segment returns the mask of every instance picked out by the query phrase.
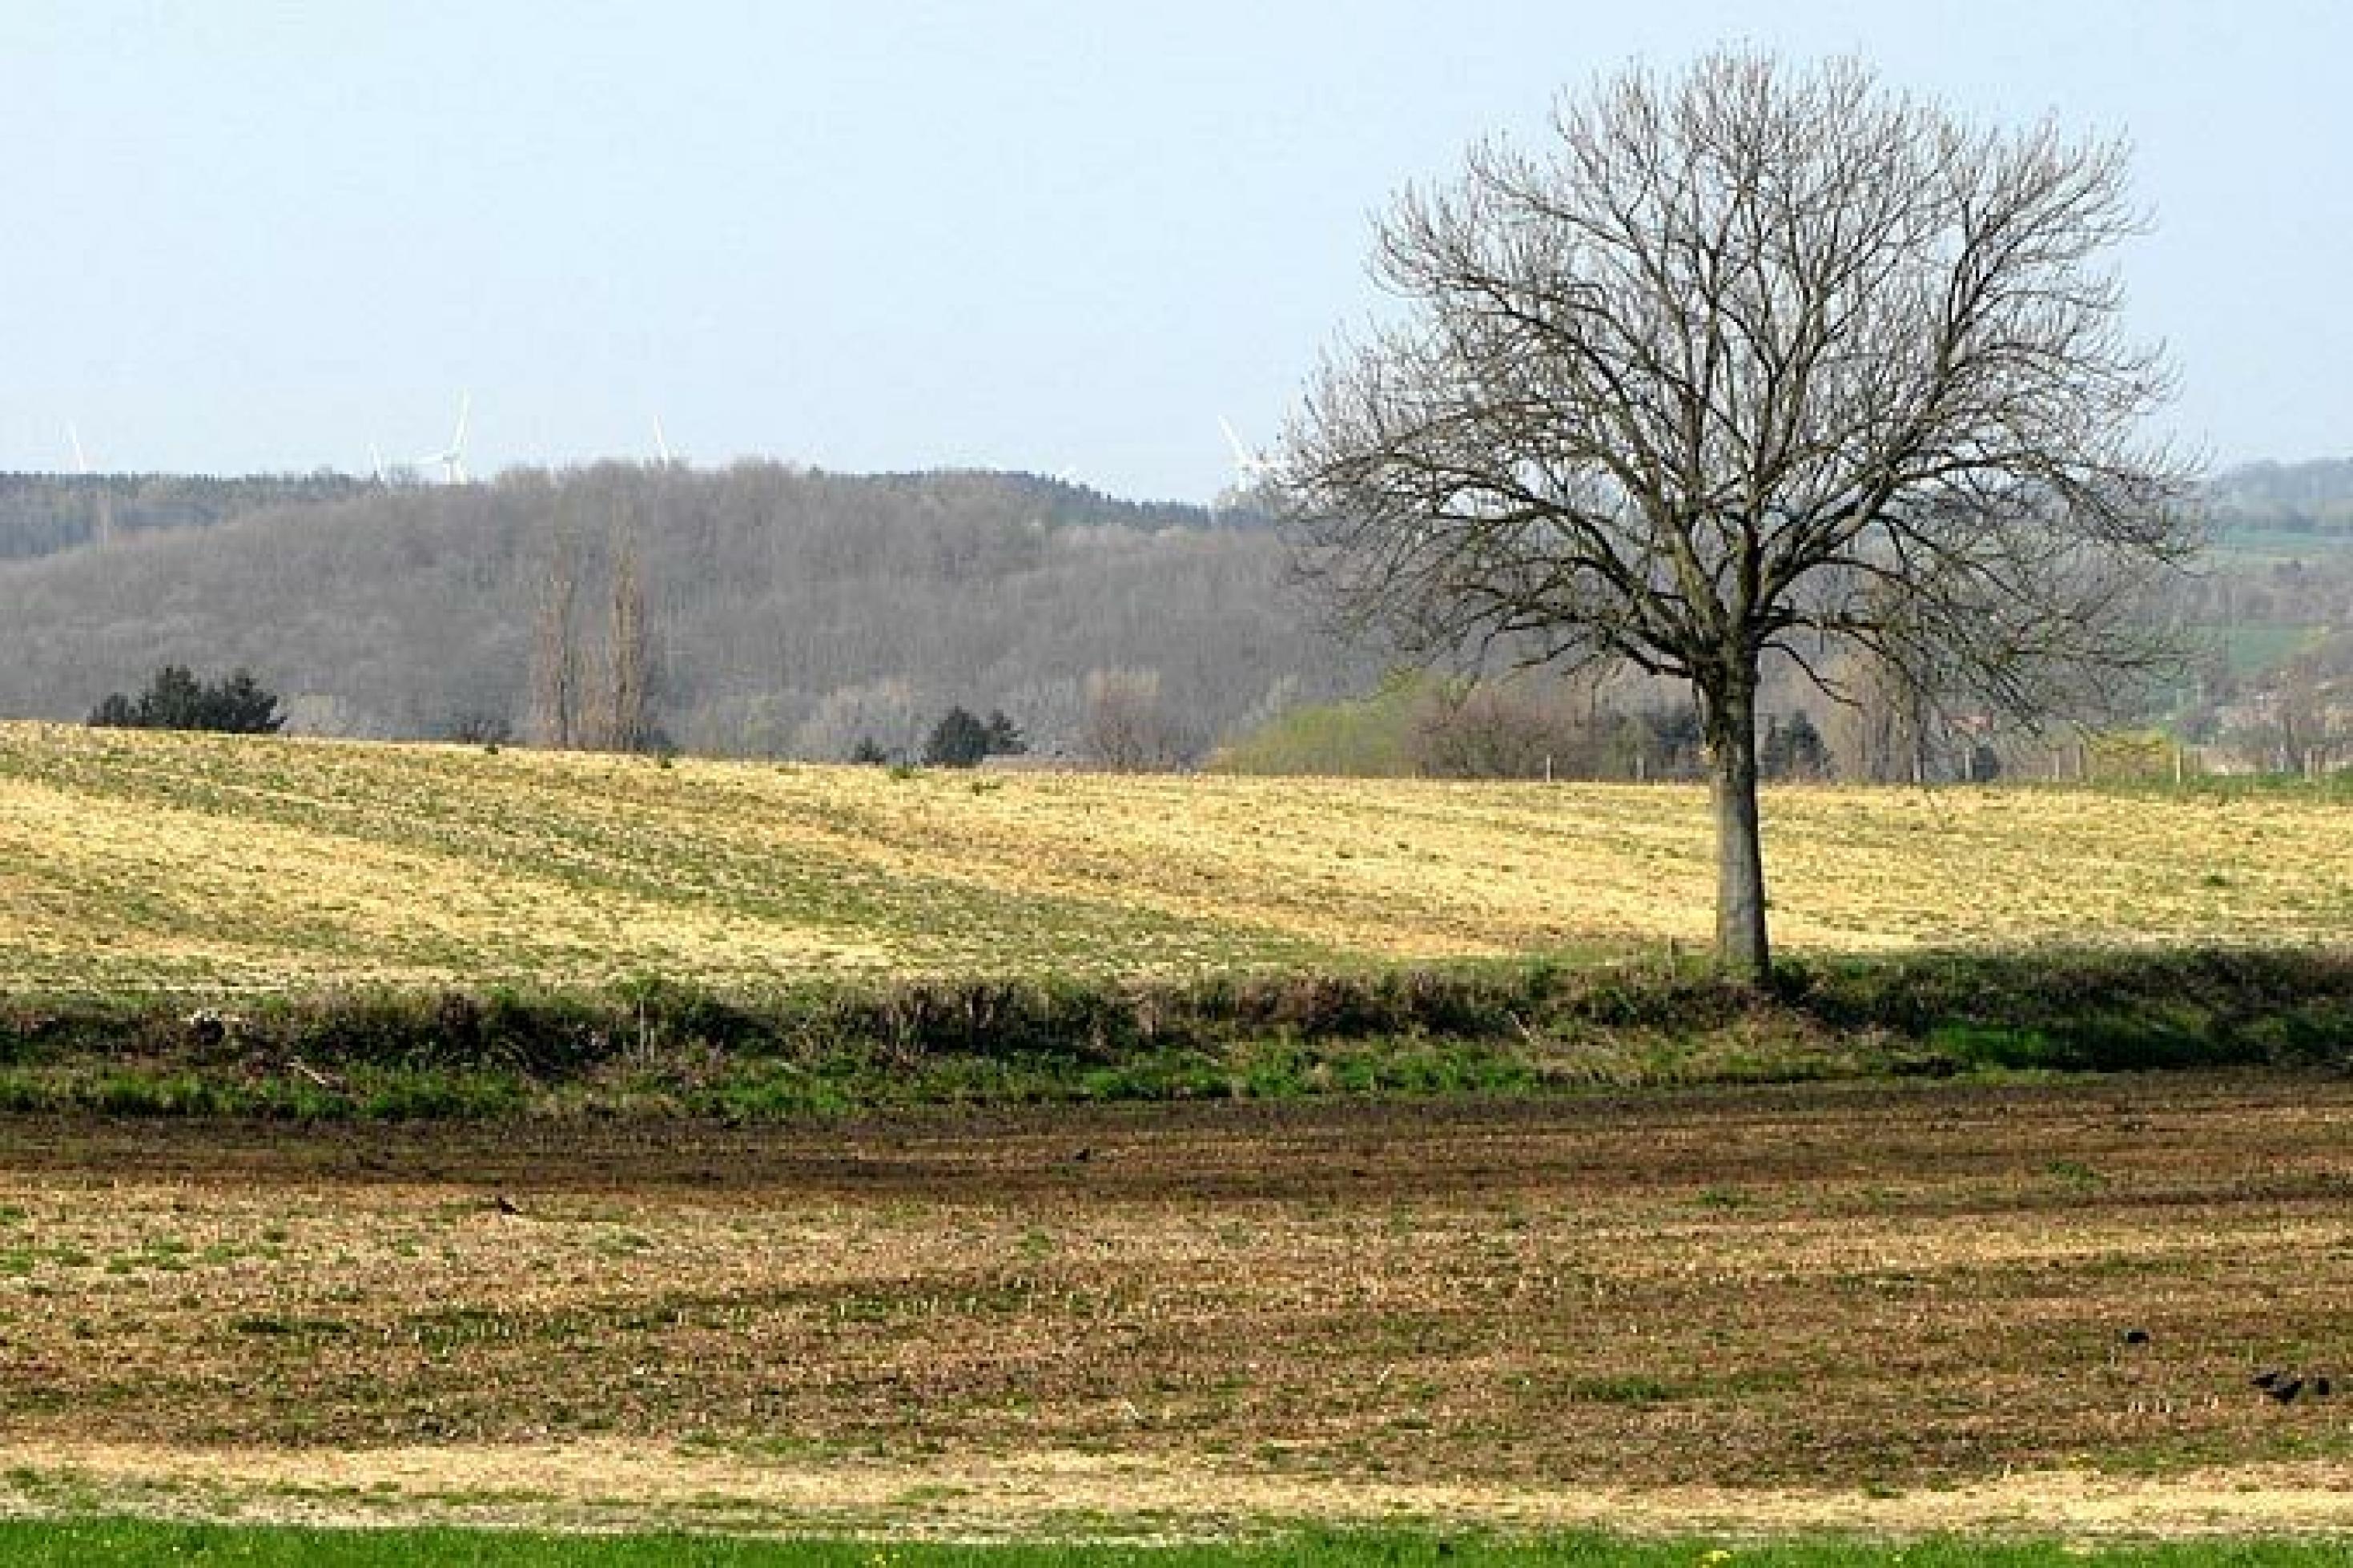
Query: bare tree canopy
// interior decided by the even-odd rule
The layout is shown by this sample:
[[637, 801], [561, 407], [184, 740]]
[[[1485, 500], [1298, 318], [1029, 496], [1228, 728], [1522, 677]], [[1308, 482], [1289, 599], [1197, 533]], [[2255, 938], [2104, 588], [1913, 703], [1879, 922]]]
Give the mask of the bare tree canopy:
[[2138, 228], [2120, 142], [2068, 141], [2053, 125], [1988, 131], [1885, 88], [1855, 62], [1797, 70], [1763, 55], [1721, 51], [1669, 81], [1636, 69], [1560, 103], [1541, 152], [1482, 143], [1454, 184], [1405, 192], [1378, 228], [1373, 271], [1405, 306], [1398, 321], [1330, 353], [1285, 438], [1291, 525], [1303, 562], [1353, 617], [1384, 621], [1430, 650], [1502, 643], [1535, 659], [1611, 659], [1691, 682], [1702, 710], [1718, 809], [1718, 958], [1731, 971], [1760, 978], [1768, 967], [1756, 799], [1756, 700], [1761, 659], [1781, 649], [1835, 692], [1834, 656], [1863, 652], [1924, 690], [2036, 720], [2069, 710], [2120, 669], [2147, 668], [2166, 651], [2134, 612], [2151, 580], [2196, 548], [2188, 467], [2138, 428], [2171, 388], [2160, 353], [2126, 341], [2110, 253]]

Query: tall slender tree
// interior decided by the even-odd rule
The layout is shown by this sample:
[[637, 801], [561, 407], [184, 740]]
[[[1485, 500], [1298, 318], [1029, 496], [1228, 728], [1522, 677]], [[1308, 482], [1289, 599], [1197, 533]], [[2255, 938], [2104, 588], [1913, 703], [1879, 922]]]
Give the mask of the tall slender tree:
[[541, 745], [561, 750], [572, 748], [582, 742], [581, 661], [576, 627], [577, 563], [571, 531], [560, 521], [551, 529], [546, 564], [541, 580], [531, 647], [530, 690], [532, 739]]
[[606, 675], [600, 741], [607, 749], [633, 753], [649, 749], [654, 741], [654, 650], [642, 561], [632, 531], [617, 527], [610, 576], [609, 616], [606, 642]]

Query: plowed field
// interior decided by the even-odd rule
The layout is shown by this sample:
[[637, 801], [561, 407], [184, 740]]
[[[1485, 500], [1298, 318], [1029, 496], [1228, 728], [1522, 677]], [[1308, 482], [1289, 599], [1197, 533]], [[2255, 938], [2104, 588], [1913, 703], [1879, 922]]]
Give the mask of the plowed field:
[[[1213, 1528], [1261, 1518], [1417, 1515], [1660, 1528], [1836, 1522], [1886, 1529], [2353, 1529], [2353, 1091], [2337, 1079], [2179, 1077], [2048, 1086], [1715, 1091], [1494, 1105], [1325, 1104], [943, 1118], [764, 1130], [646, 1125], [344, 1130], [16, 1121], [0, 1128], [0, 1485], [15, 1505], [327, 1516], [885, 1525], [983, 1533], [1058, 1528]], [[2267, 1366], [2306, 1379], [2287, 1405], [2248, 1385]]]

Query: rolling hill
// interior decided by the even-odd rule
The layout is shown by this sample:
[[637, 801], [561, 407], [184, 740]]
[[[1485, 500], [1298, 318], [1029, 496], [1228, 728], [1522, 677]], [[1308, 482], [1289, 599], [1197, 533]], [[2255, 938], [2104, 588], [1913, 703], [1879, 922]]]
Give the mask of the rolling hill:
[[[1129, 502], [1031, 475], [952, 472], [853, 477], [753, 462], [717, 471], [614, 465], [557, 473], [521, 470], [463, 487], [372, 484], [332, 476], [237, 480], [112, 476], [0, 476], [0, 716], [75, 720], [168, 661], [218, 674], [242, 664], [287, 700], [297, 733], [401, 740], [532, 731], [535, 626], [565, 561], [581, 606], [576, 658], [595, 679], [615, 562], [633, 557], [649, 586], [659, 729], [670, 744], [702, 754], [846, 759], [863, 741], [910, 756], [949, 708], [1005, 711], [1040, 752], [1081, 751], [1092, 678], [1136, 675], [1156, 691], [1171, 754], [1197, 757], [1288, 709], [1372, 689], [1390, 660], [1384, 649], [1321, 636], [1315, 605], [1291, 587], [1282, 545], [1258, 514]], [[2353, 531], [2339, 526], [2352, 465], [2325, 463], [2234, 468], [2210, 487], [2219, 529], [2211, 568], [2179, 583], [2169, 612], [2214, 650], [2193, 707], [2173, 716], [2185, 734], [2237, 741], [2250, 757], [2276, 752], [2276, 691], [2299, 658], [2306, 686], [2341, 675], [2340, 635], [2353, 628]], [[1784, 712], [1820, 701], [1789, 680], [1767, 706]]]
[[[230, 738], [0, 725], [0, 965], [19, 992], [304, 991], [349, 986], [599, 985], [640, 977], [747, 993], [849, 977], [1176, 977], [1299, 964], [1341, 965], [1700, 944], [1710, 931], [1713, 864], [1707, 801], [1699, 788], [891, 771], [343, 742]], [[2353, 932], [2353, 870], [2344, 858], [2345, 805], [2311, 794], [2122, 795], [2035, 788], [1914, 791], [1799, 787], [1767, 793], [1767, 845], [1778, 934], [1786, 949], [1828, 952], [2037, 942], [2343, 941]]]
[[1327, 644], [1283, 586], [1280, 545], [1245, 515], [1117, 501], [1075, 486], [1018, 475], [959, 473], [851, 478], [753, 463], [717, 472], [612, 466], [556, 475], [519, 471], [468, 487], [344, 485], [312, 500], [259, 505], [203, 525], [118, 533], [111, 543], [0, 563], [0, 715], [77, 720], [111, 691], [136, 689], [164, 661], [220, 672], [242, 664], [288, 700], [298, 731], [428, 739], [464, 726], [527, 730], [533, 627], [559, 556], [577, 574], [584, 665], [598, 663], [607, 584], [617, 553], [633, 552], [648, 579], [659, 665], [658, 720], [673, 743], [701, 752], [845, 757], [860, 739], [911, 752], [950, 705], [1006, 710], [1042, 751], [1071, 745], [1092, 671], [1146, 672], [1194, 749], [1292, 694], [1327, 695], [1363, 682], [1379, 661]]

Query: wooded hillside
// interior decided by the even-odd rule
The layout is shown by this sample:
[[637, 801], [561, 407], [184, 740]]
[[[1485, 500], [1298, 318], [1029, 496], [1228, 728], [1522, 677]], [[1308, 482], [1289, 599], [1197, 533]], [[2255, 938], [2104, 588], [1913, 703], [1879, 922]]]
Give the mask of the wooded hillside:
[[[1280, 545], [1257, 521], [1179, 506], [1132, 504], [1030, 476], [957, 473], [855, 478], [752, 463], [716, 472], [616, 465], [559, 474], [522, 470], [465, 488], [322, 483], [319, 493], [272, 497], [210, 527], [116, 529], [111, 542], [0, 565], [0, 713], [79, 719], [110, 691], [134, 688], [165, 660], [204, 670], [244, 665], [287, 700], [292, 730], [363, 736], [438, 736], [464, 725], [528, 732], [533, 631], [558, 557], [573, 563], [583, 666], [596, 667], [611, 565], [627, 550], [641, 557], [656, 656], [656, 721], [671, 742], [702, 752], [846, 757], [861, 740], [909, 752], [950, 706], [1005, 711], [1043, 752], [1075, 745], [1091, 676], [1154, 695], [1156, 715], [1190, 752], [1274, 705], [1363, 685], [1378, 661], [1327, 644], [1282, 590]], [[67, 479], [51, 489], [89, 502], [91, 482]]]
[[[216, 677], [242, 665], [285, 701], [290, 731], [386, 738], [534, 736], [533, 665], [559, 561], [569, 563], [577, 673], [592, 686], [607, 660], [615, 562], [634, 552], [645, 593], [659, 739], [701, 753], [844, 759], [860, 750], [917, 757], [932, 727], [953, 708], [1006, 714], [1039, 756], [1087, 752], [1089, 713], [1113, 721], [1144, 765], [1193, 759], [1301, 704], [1373, 692], [1390, 660], [1377, 648], [1339, 646], [1315, 630], [1315, 608], [1287, 587], [1283, 550], [1261, 515], [1130, 502], [1031, 475], [954, 472], [855, 477], [754, 462], [716, 471], [616, 464], [450, 488], [312, 477], [0, 476], [0, 715], [80, 720], [111, 693], [138, 690], [166, 662]], [[2337, 741], [2353, 716], [2353, 537], [2327, 521], [2353, 504], [2353, 462], [2235, 468], [2211, 485], [2220, 546], [2209, 569], [2179, 584], [2171, 611], [2204, 641], [2190, 685], [2159, 700], [2178, 733], [2274, 765]], [[1539, 698], [1578, 710], [1580, 731], [1609, 753], [1599, 763], [1539, 724], [1517, 738], [1532, 766], [1627, 775], [1616, 719], [1676, 701], [1638, 684], [1608, 693]], [[1912, 745], [1856, 743], [1853, 718], [1780, 670], [1766, 706], [1782, 719], [1808, 706], [1831, 737], [1835, 777], [1910, 777]], [[1295, 766], [1351, 772], [1327, 746]]]

